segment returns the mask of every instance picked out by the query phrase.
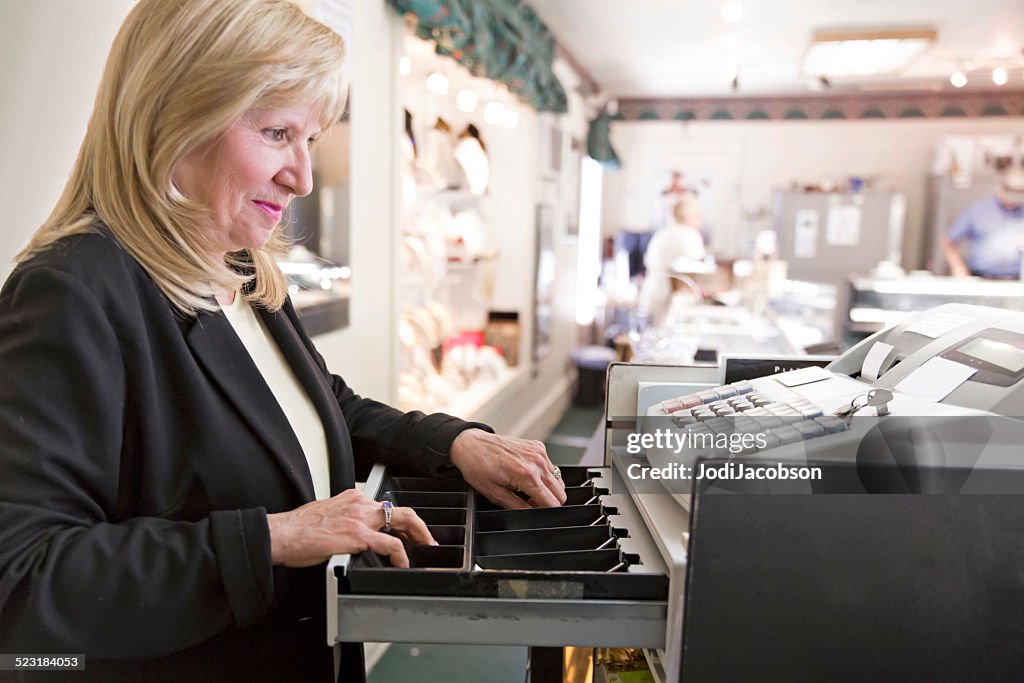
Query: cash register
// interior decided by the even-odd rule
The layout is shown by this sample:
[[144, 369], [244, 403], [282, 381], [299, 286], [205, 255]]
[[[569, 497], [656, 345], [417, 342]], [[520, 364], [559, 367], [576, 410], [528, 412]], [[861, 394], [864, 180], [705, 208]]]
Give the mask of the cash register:
[[[1024, 490], [1024, 423], [1012, 417], [1024, 414], [1024, 314], [973, 306], [947, 304], [876, 334], [835, 359], [736, 359], [746, 374], [739, 380], [724, 357], [721, 367], [614, 364], [608, 369], [604, 466], [563, 470], [572, 496], [562, 510], [498, 511], [458, 480], [442, 483], [404, 479], [377, 468], [366, 485], [367, 494], [418, 508], [443, 545], [410, 554], [412, 569], [394, 569], [373, 555], [336, 556], [328, 566], [328, 642], [377, 641], [644, 648], [657, 681], [907, 678], [1006, 678], [1023, 667], [1024, 529], [1019, 522]], [[761, 466], [767, 462], [824, 470], [827, 487], [812, 481], [763, 479], [746, 488], [736, 482], [643, 476], [684, 467]], [[672, 434], [667, 444], [637, 448], [643, 433]], [[716, 436], [753, 435], [736, 449], [716, 447]], [[711, 435], [697, 449], [672, 447], [697, 434]], [[783, 372], [751, 377], [752, 361]], [[900, 460], [902, 446], [926, 450], [924, 457]], [[980, 495], [874, 495], [880, 493], [978, 493]]]

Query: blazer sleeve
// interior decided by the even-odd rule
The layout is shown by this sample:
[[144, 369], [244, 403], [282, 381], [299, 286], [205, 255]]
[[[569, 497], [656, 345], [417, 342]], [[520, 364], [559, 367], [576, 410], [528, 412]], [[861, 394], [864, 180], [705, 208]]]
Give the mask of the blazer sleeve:
[[425, 414], [419, 411], [403, 412], [381, 402], [360, 396], [354, 392], [340, 376], [331, 373], [322, 357], [315, 348], [289, 299], [285, 305], [285, 311], [328, 382], [342, 412], [351, 437], [357, 470], [375, 462], [413, 469], [427, 475], [445, 474], [455, 470], [450, 461], [450, 445], [461, 432], [473, 428], [494, 432], [487, 424], [466, 421], [443, 413]]
[[140, 342], [118, 339], [117, 327], [100, 304], [100, 298], [65, 270], [30, 264], [15, 271], [0, 294], [0, 625], [0, 652], [83, 652], [96, 659], [160, 656], [199, 643], [236, 624], [250, 624], [266, 614], [273, 596], [266, 512], [261, 508], [216, 512], [197, 522], [183, 522], [154, 517], [114, 519], [120, 479], [132, 474], [119, 471], [127, 380], [122, 355], [123, 344]]

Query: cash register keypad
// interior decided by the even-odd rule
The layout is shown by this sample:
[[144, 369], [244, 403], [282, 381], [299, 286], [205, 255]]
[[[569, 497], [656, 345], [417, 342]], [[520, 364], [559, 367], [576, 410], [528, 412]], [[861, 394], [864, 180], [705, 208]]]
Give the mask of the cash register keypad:
[[677, 397], [662, 402], [661, 406], [678, 427], [692, 431], [707, 431], [715, 433], [763, 433], [767, 442], [767, 448], [842, 432], [848, 429], [847, 422], [840, 417], [826, 414], [822, 407], [794, 394], [791, 400], [779, 400], [756, 391], [748, 380]]

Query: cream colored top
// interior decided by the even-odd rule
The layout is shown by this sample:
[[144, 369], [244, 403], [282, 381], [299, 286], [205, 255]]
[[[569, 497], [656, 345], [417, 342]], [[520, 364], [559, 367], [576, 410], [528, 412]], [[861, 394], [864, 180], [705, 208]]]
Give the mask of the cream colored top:
[[674, 223], [657, 230], [649, 242], [644, 259], [647, 272], [639, 296], [638, 304], [642, 310], [659, 317], [668, 311], [672, 295], [672, 289], [668, 278], [675, 272], [681, 272], [680, 267], [688, 261], [699, 261], [705, 258], [705, 249], [702, 236], [695, 227]]
[[311, 400], [284, 357], [280, 349], [262, 322], [239, 292], [235, 292], [232, 304], [220, 304], [226, 317], [252, 358], [288, 420], [307, 460], [317, 500], [330, 498], [330, 474], [326, 440], [322, 422]]

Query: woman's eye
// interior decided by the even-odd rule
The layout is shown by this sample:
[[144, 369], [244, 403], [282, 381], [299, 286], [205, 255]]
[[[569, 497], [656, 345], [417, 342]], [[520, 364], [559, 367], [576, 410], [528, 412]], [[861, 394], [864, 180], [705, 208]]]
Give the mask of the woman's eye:
[[307, 139], [307, 145], [309, 148], [313, 148], [315, 144], [319, 141], [319, 136], [313, 136]]
[[270, 139], [277, 142], [285, 141], [287, 136], [287, 131], [283, 128], [272, 128], [264, 131], [264, 135]]

